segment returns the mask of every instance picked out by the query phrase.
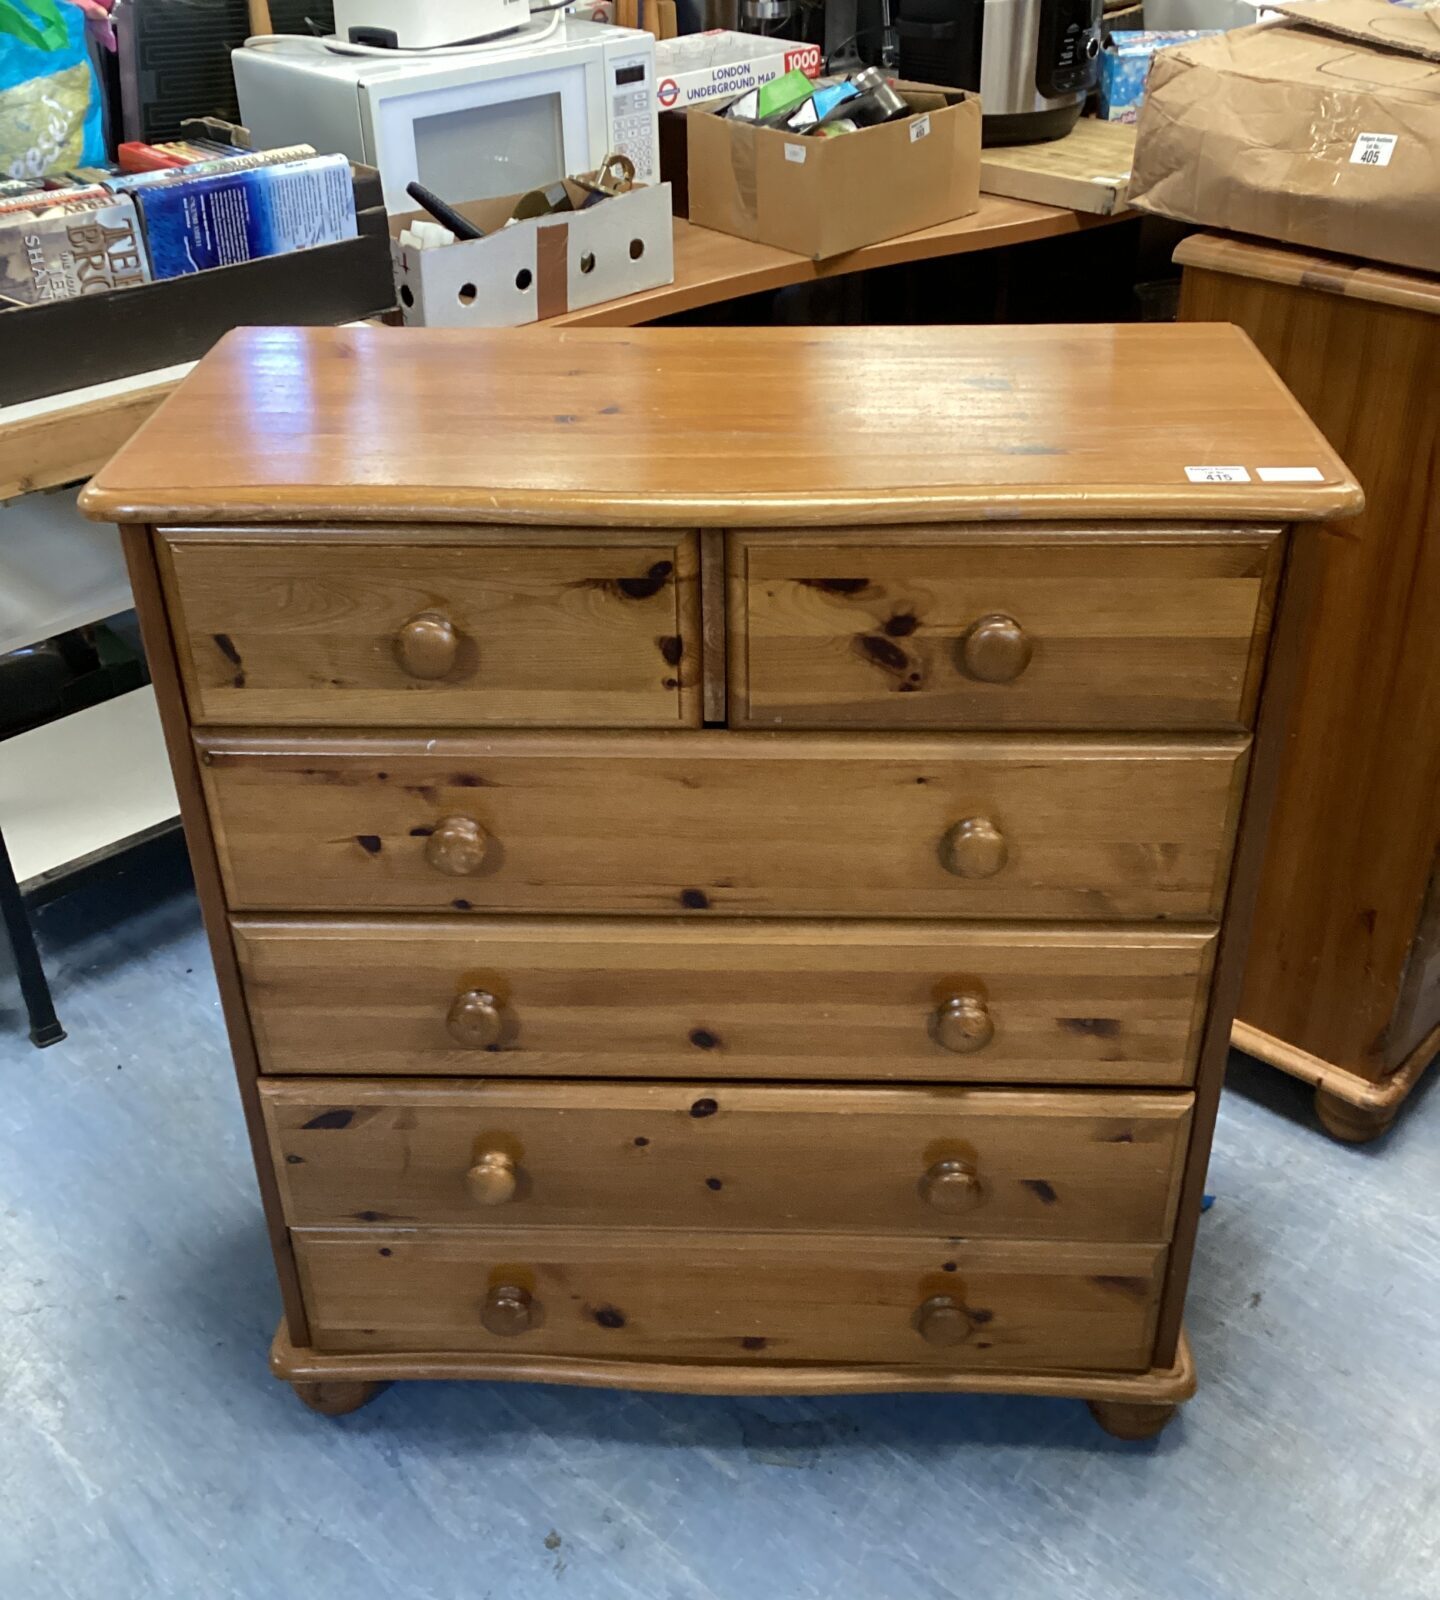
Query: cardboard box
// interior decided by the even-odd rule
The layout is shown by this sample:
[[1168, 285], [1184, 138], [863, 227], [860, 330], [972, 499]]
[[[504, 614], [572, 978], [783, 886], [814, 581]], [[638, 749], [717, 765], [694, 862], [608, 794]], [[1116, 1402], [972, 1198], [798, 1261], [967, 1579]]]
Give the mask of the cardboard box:
[[718, 99], [729, 101], [796, 68], [812, 79], [819, 76], [822, 59], [820, 46], [725, 30], [711, 31], [659, 41], [655, 47], [656, 102], [660, 111], [680, 110]]
[[1167, 217], [1428, 271], [1440, 271], [1440, 55], [1428, 17], [1381, 0], [1331, 0], [1284, 6], [1285, 20], [1162, 51], [1154, 61], [1139, 122], [1130, 204]]
[[960, 91], [898, 83], [914, 114], [896, 121], [835, 138], [806, 137], [731, 120], [703, 108], [687, 112], [689, 215], [693, 223], [818, 260], [970, 214], [979, 208], [980, 101]]
[[[674, 282], [673, 243], [669, 185], [640, 186], [586, 208], [505, 224], [521, 195], [457, 204], [456, 209], [486, 232], [484, 238], [425, 250], [399, 244], [399, 234], [414, 219], [432, 220], [425, 211], [390, 216], [390, 229], [398, 293], [404, 325], [449, 328], [519, 326]], [[568, 179], [565, 184], [577, 209], [590, 192]]]
[[797, 68], [813, 79], [821, 73], [822, 57], [818, 46], [719, 29], [656, 43], [656, 61], [660, 178], [671, 184], [674, 215], [688, 218], [688, 143], [685, 111], [694, 106], [711, 102], [717, 110], [742, 94]]
[[1419, 6], [1388, 0], [1265, 0], [1270, 7], [1302, 24], [1377, 47], [1395, 49], [1440, 63], [1440, 21]]

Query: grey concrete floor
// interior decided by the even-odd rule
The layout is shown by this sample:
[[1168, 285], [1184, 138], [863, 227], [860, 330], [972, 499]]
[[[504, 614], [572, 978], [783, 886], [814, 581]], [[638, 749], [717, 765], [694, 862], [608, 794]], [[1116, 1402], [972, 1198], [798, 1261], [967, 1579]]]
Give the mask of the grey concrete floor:
[[1313, 1130], [1302, 1088], [1238, 1058], [1223, 1106], [1189, 1313], [1202, 1390], [1160, 1441], [1136, 1447], [1105, 1438], [1077, 1402], [912, 1396], [770, 1401], [644, 1396], [507, 1385], [398, 1385], [354, 1417], [331, 1421], [307, 1413], [264, 1367], [277, 1303], [212, 981], [194, 902], [181, 873], [128, 870], [41, 911], [42, 932], [69, 1041], [42, 1054], [28, 1047], [13, 1011], [0, 1014], [0, 1505], [0, 1596], [5, 1600], [329, 1600], [520, 1600], [551, 1593], [595, 1600], [933, 1600], [1269, 1600], [1292, 1596], [1436, 1600], [1440, 1586], [1440, 1095], [1428, 1089], [1382, 1144], [1344, 1149]]

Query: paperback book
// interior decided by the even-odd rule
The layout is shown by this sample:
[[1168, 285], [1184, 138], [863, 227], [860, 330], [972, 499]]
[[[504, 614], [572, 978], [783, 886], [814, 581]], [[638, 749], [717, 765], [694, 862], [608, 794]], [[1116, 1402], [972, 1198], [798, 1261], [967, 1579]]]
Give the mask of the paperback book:
[[0, 214], [0, 298], [24, 304], [53, 302], [148, 282], [150, 273], [135, 204], [129, 197], [108, 195], [82, 200], [71, 200]]
[[142, 213], [153, 276], [162, 279], [352, 238], [358, 233], [351, 173], [348, 158], [336, 154], [214, 175], [183, 176], [135, 189], [134, 198]]

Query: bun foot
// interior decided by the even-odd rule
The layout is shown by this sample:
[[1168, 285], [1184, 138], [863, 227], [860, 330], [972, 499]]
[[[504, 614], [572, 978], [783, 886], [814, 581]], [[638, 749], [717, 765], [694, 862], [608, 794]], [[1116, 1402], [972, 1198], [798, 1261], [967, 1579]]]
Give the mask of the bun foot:
[[1152, 1404], [1116, 1401], [1092, 1401], [1087, 1402], [1092, 1416], [1101, 1429], [1115, 1438], [1130, 1441], [1146, 1440], [1157, 1436], [1178, 1412], [1178, 1405], [1166, 1403]]
[[339, 1416], [358, 1410], [376, 1397], [388, 1384], [381, 1382], [331, 1380], [313, 1381], [291, 1380], [291, 1386], [299, 1400], [311, 1410], [329, 1416]]
[[1388, 1130], [1395, 1120], [1399, 1107], [1376, 1109], [1359, 1107], [1324, 1089], [1317, 1089], [1314, 1098], [1315, 1113], [1323, 1128], [1335, 1139], [1349, 1143], [1365, 1143], [1377, 1138]]

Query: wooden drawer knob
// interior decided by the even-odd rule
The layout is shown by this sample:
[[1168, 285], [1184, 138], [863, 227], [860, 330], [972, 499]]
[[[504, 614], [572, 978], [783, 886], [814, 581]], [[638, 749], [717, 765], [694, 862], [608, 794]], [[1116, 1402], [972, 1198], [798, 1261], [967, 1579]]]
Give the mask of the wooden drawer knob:
[[961, 638], [959, 649], [963, 670], [972, 678], [989, 683], [1006, 683], [1014, 681], [1024, 672], [1032, 657], [1033, 647], [1023, 628], [1010, 616], [995, 612], [978, 619]]
[[947, 1159], [934, 1163], [920, 1179], [919, 1188], [922, 1198], [937, 1210], [949, 1213], [969, 1211], [981, 1201], [984, 1185], [974, 1167], [959, 1159]]
[[451, 816], [442, 820], [427, 838], [425, 846], [426, 861], [439, 872], [454, 876], [465, 876], [475, 874], [483, 864], [489, 841], [486, 831], [470, 817]]
[[457, 658], [459, 638], [453, 623], [440, 612], [426, 611], [413, 616], [401, 626], [395, 637], [395, 650], [400, 665], [407, 674], [420, 680], [437, 680], [445, 677], [453, 670]]
[[985, 817], [971, 817], [958, 823], [948, 831], [942, 842], [941, 861], [946, 870], [957, 876], [971, 878], [985, 878], [995, 875], [1005, 866], [1008, 859], [1008, 848], [1004, 837], [994, 823]]
[[974, 992], [955, 995], [946, 1000], [937, 1008], [934, 1019], [935, 1037], [942, 1046], [955, 1053], [967, 1054], [982, 1050], [994, 1037], [994, 1024], [983, 996]]
[[447, 1031], [457, 1043], [468, 1048], [487, 1049], [498, 1043], [504, 1025], [498, 1000], [489, 992], [478, 988], [459, 993], [451, 1004], [446, 1020]]
[[502, 1151], [488, 1151], [480, 1154], [467, 1174], [467, 1184], [472, 1197], [481, 1206], [494, 1206], [507, 1203], [514, 1198], [517, 1187], [517, 1173], [514, 1159]]
[[486, 1295], [481, 1314], [482, 1325], [491, 1333], [505, 1338], [528, 1332], [536, 1323], [537, 1309], [529, 1292], [521, 1286], [512, 1284], [500, 1284], [491, 1288]]
[[951, 1295], [937, 1295], [923, 1302], [914, 1314], [914, 1325], [919, 1335], [929, 1343], [940, 1346], [954, 1346], [965, 1342], [974, 1331], [974, 1324], [960, 1301]]

